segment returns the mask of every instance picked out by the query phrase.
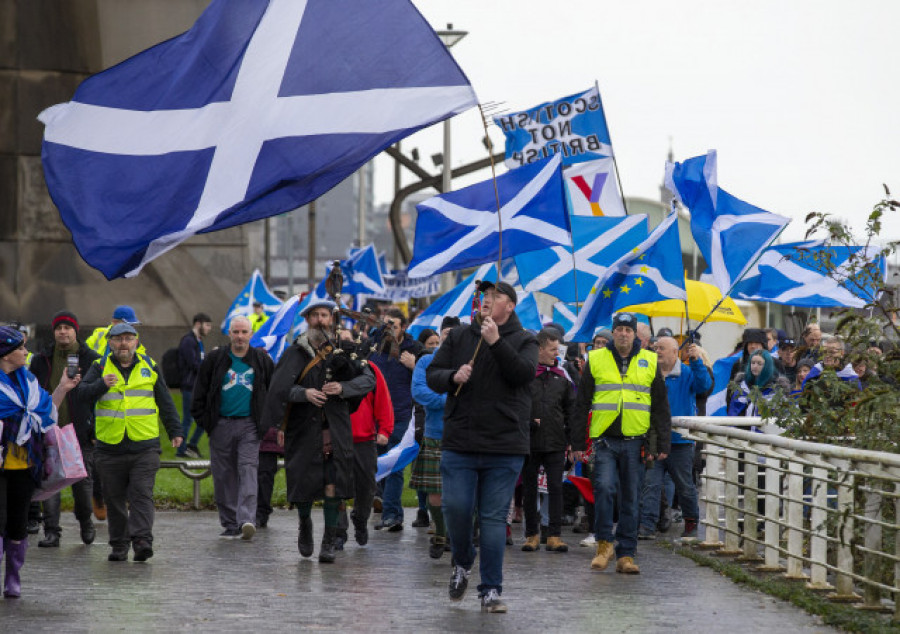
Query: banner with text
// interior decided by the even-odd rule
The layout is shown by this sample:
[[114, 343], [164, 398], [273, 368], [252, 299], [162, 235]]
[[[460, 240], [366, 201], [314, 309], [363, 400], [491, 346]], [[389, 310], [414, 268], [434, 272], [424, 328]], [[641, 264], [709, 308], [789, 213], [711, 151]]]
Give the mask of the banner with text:
[[377, 299], [389, 300], [394, 302], [405, 301], [411, 298], [419, 298], [433, 296], [441, 293], [441, 275], [412, 278], [408, 277], [405, 271], [398, 271], [391, 274], [383, 274], [385, 293], [367, 296]]
[[598, 89], [596, 86], [586, 91], [568, 96], [558, 100], [544, 103], [524, 111], [496, 116], [493, 120], [503, 131], [506, 136], [506, 166], [511, 169], [549, 157], [557, 153], [562, 155], [563, 166], [613, 156], [610, 138]]

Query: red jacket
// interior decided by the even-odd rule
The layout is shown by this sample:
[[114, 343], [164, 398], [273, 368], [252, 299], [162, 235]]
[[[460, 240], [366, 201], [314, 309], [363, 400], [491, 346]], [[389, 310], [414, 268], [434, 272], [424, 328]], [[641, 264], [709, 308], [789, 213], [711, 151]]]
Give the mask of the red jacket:
[[377, 433], [390, 437], [394, 427], [394, 416], [392, 402], [386, 381], [381, 371], [373, 364], [369, 362], [368, 366], [373, 372], [376, 379], [376, 387], [364, 397], [358, 408], [351, 416], [353, 439], [354, 443], [365, 442], [375, 440]]

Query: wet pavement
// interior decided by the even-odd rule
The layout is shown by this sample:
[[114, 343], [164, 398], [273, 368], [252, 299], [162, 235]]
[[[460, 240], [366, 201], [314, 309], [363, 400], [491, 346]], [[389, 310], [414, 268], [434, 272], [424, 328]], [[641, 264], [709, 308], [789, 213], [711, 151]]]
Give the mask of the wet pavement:
[[[217, 515], [211, 512], [160, 512], [156, 515], [154, 557], [146, 563], [108, 563], [105, 523], [98, 523], [97, 541], [91, 546], [81, 545], [72, 513], [64, 513], [62, 546], [58, 549], [38, 549], [39, 535], [33, 536], [22, 576], [23, 595], [20, 600], [0, 600], [0, 631], [7, 632], [342, 631], [403, 632], [623, 632], [826, 632], [835, 631], [791, 605], [737, 585], [713, 571], [651, 543], [640, 542], [638, 558], [643, 574], [632, 576], [589, 570], [593, 549], [578, 547], [578, 536], [565, 529], [562, 537], [570, 546], [569, 553], [522, 552], [518, 545], [507, 549], [503, 598], [509, 607], [509, 614], [481, 614], [477, 594], [477, 560], [464, 601], [455, 604], [448, 600], [449, 554], [437, 561], [429, 559], [427, 530], [408, 526], [399, 534], [370, 530], [369, 546], [360, 547], [350, 540], [334, 565], [300, 558], [296, 548], [297, 522], [295, 513], [279, 509], [250, 542], [220, 539]], [[322, 526], [321, 510], [314, 510], [317, 554]]]

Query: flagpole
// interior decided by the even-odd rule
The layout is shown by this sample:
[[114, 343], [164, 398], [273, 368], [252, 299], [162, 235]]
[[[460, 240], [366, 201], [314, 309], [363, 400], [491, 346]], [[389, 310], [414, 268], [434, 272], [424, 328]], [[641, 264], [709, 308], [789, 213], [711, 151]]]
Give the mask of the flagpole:
[[490, 138], [485, 114], [483, 105], [479, 102], [478, 106], [482, 121], [485, 134], [485, 141], [490, 159], [493, 185], [497, 208], [498, 230], [498, 237], [499, 243], [498, 247], [497, 278], [501, 282], [502, 264], [502, 220], [501, 207], [497, 182], [496, 168], [493, 153], [493, 144]]
[[787, 225], [785, 223], [781, 228], [759, 253], [749, 266], [745, 268], [744, 272], [733, 282], [726, 294], [724, 294], [716, 304], [697, 326], [695, 332], [699, 330], [730, 294], [735, 287], [760, 259], [762, 255], [781, 235]]
[[[612, 151], [612, 158], [615, 169], [616, 177], [619, 189], [620, 196], [622, 201], [626, 216], [629, 214], [622, 184], [620, 177], [617, 161], [614, 151]], [[610, 146], [611, 150], [613, 147], [609, 123], [602, 105], [602, 98], [599, 89], [599, 84], [597, 80], [595, 80], [595, 88], [597, 92], [598, 100], [601, 106], [601, 111], [603, 114], [604, 121], [606, 122], [607, 133], [610, 140]]]

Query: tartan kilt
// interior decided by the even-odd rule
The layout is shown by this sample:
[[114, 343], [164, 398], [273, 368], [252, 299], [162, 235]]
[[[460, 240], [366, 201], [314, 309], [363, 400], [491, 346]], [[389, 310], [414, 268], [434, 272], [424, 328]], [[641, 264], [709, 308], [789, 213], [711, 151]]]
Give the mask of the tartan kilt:
[[414, 462], [409, 483], [409, 487], [425, 493], [442, 493], [440, 468], [441, 450], [441, 440], [437, 439], [424, 438], [418, 455]]

